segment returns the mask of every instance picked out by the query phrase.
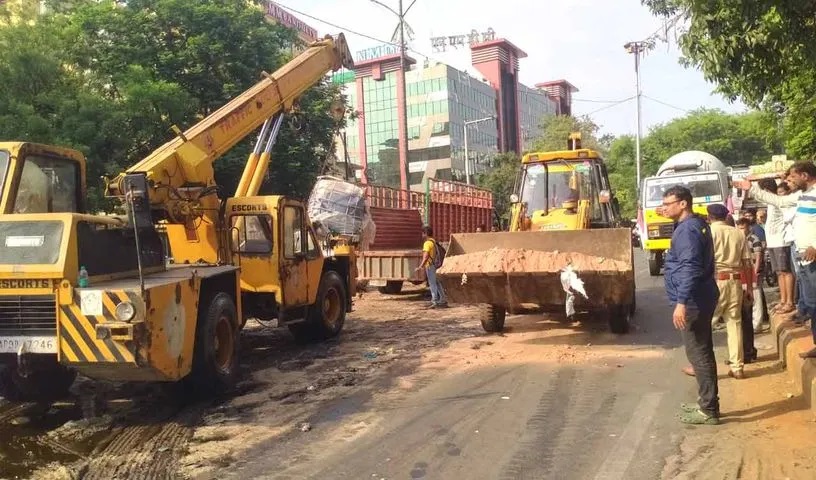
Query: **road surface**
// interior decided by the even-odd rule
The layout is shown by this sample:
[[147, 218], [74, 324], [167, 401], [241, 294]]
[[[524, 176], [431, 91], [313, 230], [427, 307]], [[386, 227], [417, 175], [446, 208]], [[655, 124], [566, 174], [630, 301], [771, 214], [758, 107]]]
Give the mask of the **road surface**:
[[[260, 446], [250, 460], [231, 470], [231, 478], [437, 478], [532, 479], [555, 478], [607, 479], [658, 479], [667, 459], [675, 449], [682, 429], [674, 417], [679, 401], [695, 399], [692, 383], [678, 375], [684, 358], [676, 348], [678, 337], [668, 321], [662, 278], [651, 278], [641, 270], [638, 275], [638, 300], [637, 329], [632, 335], [617, 336], [607, 333], [603, 324], [590, 324], [552, 336], [535, 334], [539, 331], [563, 326], [555, 322], [542, 323], [540, 316], [510, 316], [506, 336], [526, 351], [522, 362], [511, 359], [441, 375], [415, 393], [379, 404], [364, 421], [366, 433], [348, 441], [337, 442], [334, 434], [321, 439], [318, 430], [330, 430], [347, 415], [367, 410], [366, 397], [351, 397], [321, 412], [312, 421], [313, 435], [300, 435], [292, 441]], [[536, 361], [536, 352], [560, 350], [566, 345], [579, 355], [599, 350], [599, 355], [575, 361]], [[513, 337], [525, 332], [529, 334], [515, 342]], [[501, 352], [496, 343], [488, 347]]]
[[[536, 315], [510, 317], [502, 335], [485, 335], [469, 306], [440, 311], [425, 310], [422, 291], [413, 290], [400, 295], [366, 294], [358, 303], [341, 338], [309, 347], [296, 346], [286, 332], [253, 325], [243, 334], [245, 378], [233, 396], [206, 403], [183, 401], [172, 388], [146, 385], [111, 385], [101, 394], [47, 406], [0, 404], [0, 435], [7, 439], [0, 448], [0, 478], [110, 478], [429, 479], [444, 478], [495, 479], [816, 478], [814, 423], [775, 358], [768, 337], [759, 337], [762, 361], [748, 367], [748, 380], [731, 380], [720, 365], [724, 424], [717, 427], [686, 427], [676, 420], [678, 404], [696, 399], [696, 383], [679, 372], [686, 360], [671, 322], [661, 278], [648, 277], [643, 259], [637, 259], [638, 309], [633, 333], [615, 336], [591, 318], [576, 324]], [[84, 411], [97, 410], [95, 418], [81, 419]], [[717, 333], [717, 342], [724, 345], [724, 334]]]

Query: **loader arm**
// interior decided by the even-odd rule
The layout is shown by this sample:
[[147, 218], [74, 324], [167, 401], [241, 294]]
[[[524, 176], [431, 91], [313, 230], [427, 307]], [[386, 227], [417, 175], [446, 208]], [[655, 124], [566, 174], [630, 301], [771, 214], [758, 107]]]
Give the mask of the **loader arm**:
[[[142, 174], [146, 176], [150, 208], [156, 220], [165, 219], [173, 223], [187, 223], [201, 216], [216, 216], [212, 209], [214, 202], [201, 203], [204, 196], [214, 197], [215, 186], [213, 163], [227, 151], [272, 117], [290, 109], [299, 96], [319, 81], [329, 71], [335, 71], [343, 67], [353, 69], [353, 60], [344, 36], [340, 34], [335, 38], [329, 36], [312, 44], [303, 52], [272, 74], [265, 74], [264, 78], [243, 93], [184, 132], [174, 127], [177, 136], [116, 177], [107, 181], [106, 196], [122, 198], [127, 194], [128, 185], [124, 180], [131, 174]], [[244, 177], [249, 173], [254, 186], [265, 175], [269, 158], [266, 163], [258, 162], [248, 166]]]

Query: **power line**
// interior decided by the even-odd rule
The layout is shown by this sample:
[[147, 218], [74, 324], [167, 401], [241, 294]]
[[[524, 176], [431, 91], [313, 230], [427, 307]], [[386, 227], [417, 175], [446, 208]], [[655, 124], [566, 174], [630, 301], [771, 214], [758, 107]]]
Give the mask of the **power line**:
[[[299, 10], [279, 2], [275, 2], [281, 7], [294, 13], [324, 24], [341, 31], [350, 33], [373, 41], [398, 47], [397, 43], [380, 39], [331, 22]], [[586, 115], [593, 114], [626, 102], [634, 98], [634, 96], [619, 100], [580, 99], [573, 98], [572, 100], [576, 102], [610, 104], [606, 106]], [[416, 54], [438, 62], [442, 62], [440, 59], [406, 46], [406, 49]], [[545, 93], [532, 90], [534, 91], [528, 92], [548, 98], [552, 98]]]
[[572, 101], [576, 102], [589, 103], [612, 104], [617, 104], [628, 99], [608, 100], [588, 99], [576, 98], [572, 98]]
[[684, 108], [679, 107], [651, 97], [644, 94], [642, 96], [652, 101], [665, 106], [681, 111], [686, 113], [690, 113], [690, 111]]
[[[341, 31], [346, 32], [371, 40], [384, 44], [399, 47], [398, 43], [383, 40], [351, 29], [328, 21], [307, 13], [301, 11], [279, 2], [275, 2], [280, 6], [287, 10], [340, 30]], [[424, 53], [416, 50], [413, 48], [406, 46], [406, 50], [410, 51], [416, 54], [426, 58], [441, 62], [440, 60]]]
[[620, 105], [630, 101], [635, 98], [635, 96], [631, 96], [631, 97], [624, 99], [610, 105], [605, 106], [598, 109], [585, 114], [582, 115], [584, 116], [590, 116], [592, 115], [600, 112]]

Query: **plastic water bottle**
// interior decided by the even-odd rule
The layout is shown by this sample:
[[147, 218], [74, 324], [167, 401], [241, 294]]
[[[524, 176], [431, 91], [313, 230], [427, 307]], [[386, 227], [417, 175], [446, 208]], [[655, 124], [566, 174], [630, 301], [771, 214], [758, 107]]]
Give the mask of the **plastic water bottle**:
[[78, 280], [78, 286], [81, 288], [85, 288], [89, 286], [89, 276], [88, 272], [84, 266], [81, 266], [79, 273]]

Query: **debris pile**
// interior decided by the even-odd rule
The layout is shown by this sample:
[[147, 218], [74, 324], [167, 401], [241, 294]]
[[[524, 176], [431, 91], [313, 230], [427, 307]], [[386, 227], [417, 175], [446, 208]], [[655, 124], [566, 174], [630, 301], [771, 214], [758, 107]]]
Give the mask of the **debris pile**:
[[446, 257], [443, 265], [439, 270], [439, 274], [462, 274], [503, 272], [507, 273], [522, 272], [546, 272], [557, 273], [569, 265], [577, 272], [586, 271], [626, 272], [631, 270], [631, 265], [623, 261], [602, 257], [573, 252], [541, 251], [525, 249], [504, 249], [495, 247], [489, 250]]

